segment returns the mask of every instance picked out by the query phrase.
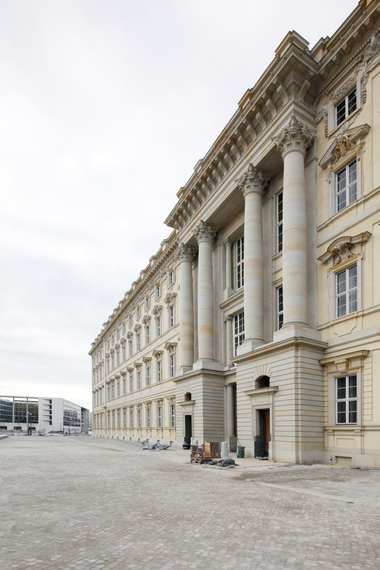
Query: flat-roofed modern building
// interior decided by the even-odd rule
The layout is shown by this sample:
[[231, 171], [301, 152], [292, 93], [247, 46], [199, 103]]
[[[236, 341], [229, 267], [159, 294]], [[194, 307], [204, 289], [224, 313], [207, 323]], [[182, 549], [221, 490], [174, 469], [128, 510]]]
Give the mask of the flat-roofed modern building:
[[313, 48], [297, 32], [289, 32], [278, 46], [274, 59], [254, 86], [241, 97], [238, 108], [206, 155], [197, 163], [189, 180], [177, 193], [178, 200], [164, 222], [173, 230], [108, 318], [91, 347], [94, 431], [97, 436], [169, 442], [180, 446], [185, 437], [203, 441], [228, 441], [231, 450], [242, 444], [251, 455], [266, 456], [281, 462], [307, 463], [327, 460], [359, 466], [380, 466], [380, 0], [362, 0], [331, 38], [321, 38]]
[[28, 432], [39, 432], [44, 433], [53, 432], [88, 433], [90, 422], [90, 414], [89, 410], [76, 404], [61, 398], [40, 398], [9, 396], [0, 396], [0, 431]]

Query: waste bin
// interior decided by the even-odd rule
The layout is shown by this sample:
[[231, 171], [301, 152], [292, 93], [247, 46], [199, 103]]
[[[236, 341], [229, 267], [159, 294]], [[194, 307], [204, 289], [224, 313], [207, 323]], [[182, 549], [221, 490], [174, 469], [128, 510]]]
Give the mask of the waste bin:
[[245, 447], [241, 446], [238, 446], [238, 450], [237, 457], [240, 458], [244, 458], [245, 454]]

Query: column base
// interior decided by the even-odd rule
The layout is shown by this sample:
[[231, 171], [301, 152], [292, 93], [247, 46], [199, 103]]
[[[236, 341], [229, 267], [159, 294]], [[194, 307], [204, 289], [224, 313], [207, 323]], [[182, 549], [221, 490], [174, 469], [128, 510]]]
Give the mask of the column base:
[[319, 330], [312, 329], [305, 325], [294, 325], [290, 324], [288, 325], [284, 325], [279, 331], [275, 331], [273, 335], [273, 342], [279, 342], [290, 338], [299, 337], [307, 338], [313, 340], [320, 341], [321, 339]]
[[225, 367], [224, 365], [218, 362], [211, 360], [207, 360], [199, 359], [198, 361], [194, 363], [193, 368], [194, 371], [204, 369], [209, 370], [220, 371], [224, 371]]

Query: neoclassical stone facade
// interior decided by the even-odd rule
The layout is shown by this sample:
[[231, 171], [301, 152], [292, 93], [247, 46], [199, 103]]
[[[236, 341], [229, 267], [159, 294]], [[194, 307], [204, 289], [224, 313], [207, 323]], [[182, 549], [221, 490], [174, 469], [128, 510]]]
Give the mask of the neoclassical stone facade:
[[332, 37], [323, 38], [312, 48], [295, 32], [289, 32], [278, 47], [273, 60], [256, 85], [245, 93], [235, 114], [205, 157], [198, 162], [188, 183], [177, 192], [178, 201], [164, 222], [173, 230], [108, 319], [92, 346], [94, 432], [97, 436], [168, 442], [180, 446], [185, 438], [203, 441], [228, 441], [231, 450], [242, 444], [250, 455], [267, 456], [277, 461], [303, 463], [331, 461], [359, 466], [380, 466], [380, 11], [380, 0], [363, 0]]

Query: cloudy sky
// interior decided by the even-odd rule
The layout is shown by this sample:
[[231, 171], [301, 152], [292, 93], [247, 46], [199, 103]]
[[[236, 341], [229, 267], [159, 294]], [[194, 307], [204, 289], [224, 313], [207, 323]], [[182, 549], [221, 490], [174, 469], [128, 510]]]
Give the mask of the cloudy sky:
[[197, 161], [202, 158], [237, 108], [237, 103], [248, 87], [253, 86], [274, 56], [274, 51], [288, 31], [294, 29], [314, 45], [321, 36], [331, 35], [356, 6], [358, 0], [285, 0], [0, 0], [0, 183], [1, 193], [0, 216], [0, 395], [61, 396], [86, 406], [91, 406], [90, 344], [117, 303], [170, 231], [162, 222], [175, 203], [177, 190], [187, 182]]

